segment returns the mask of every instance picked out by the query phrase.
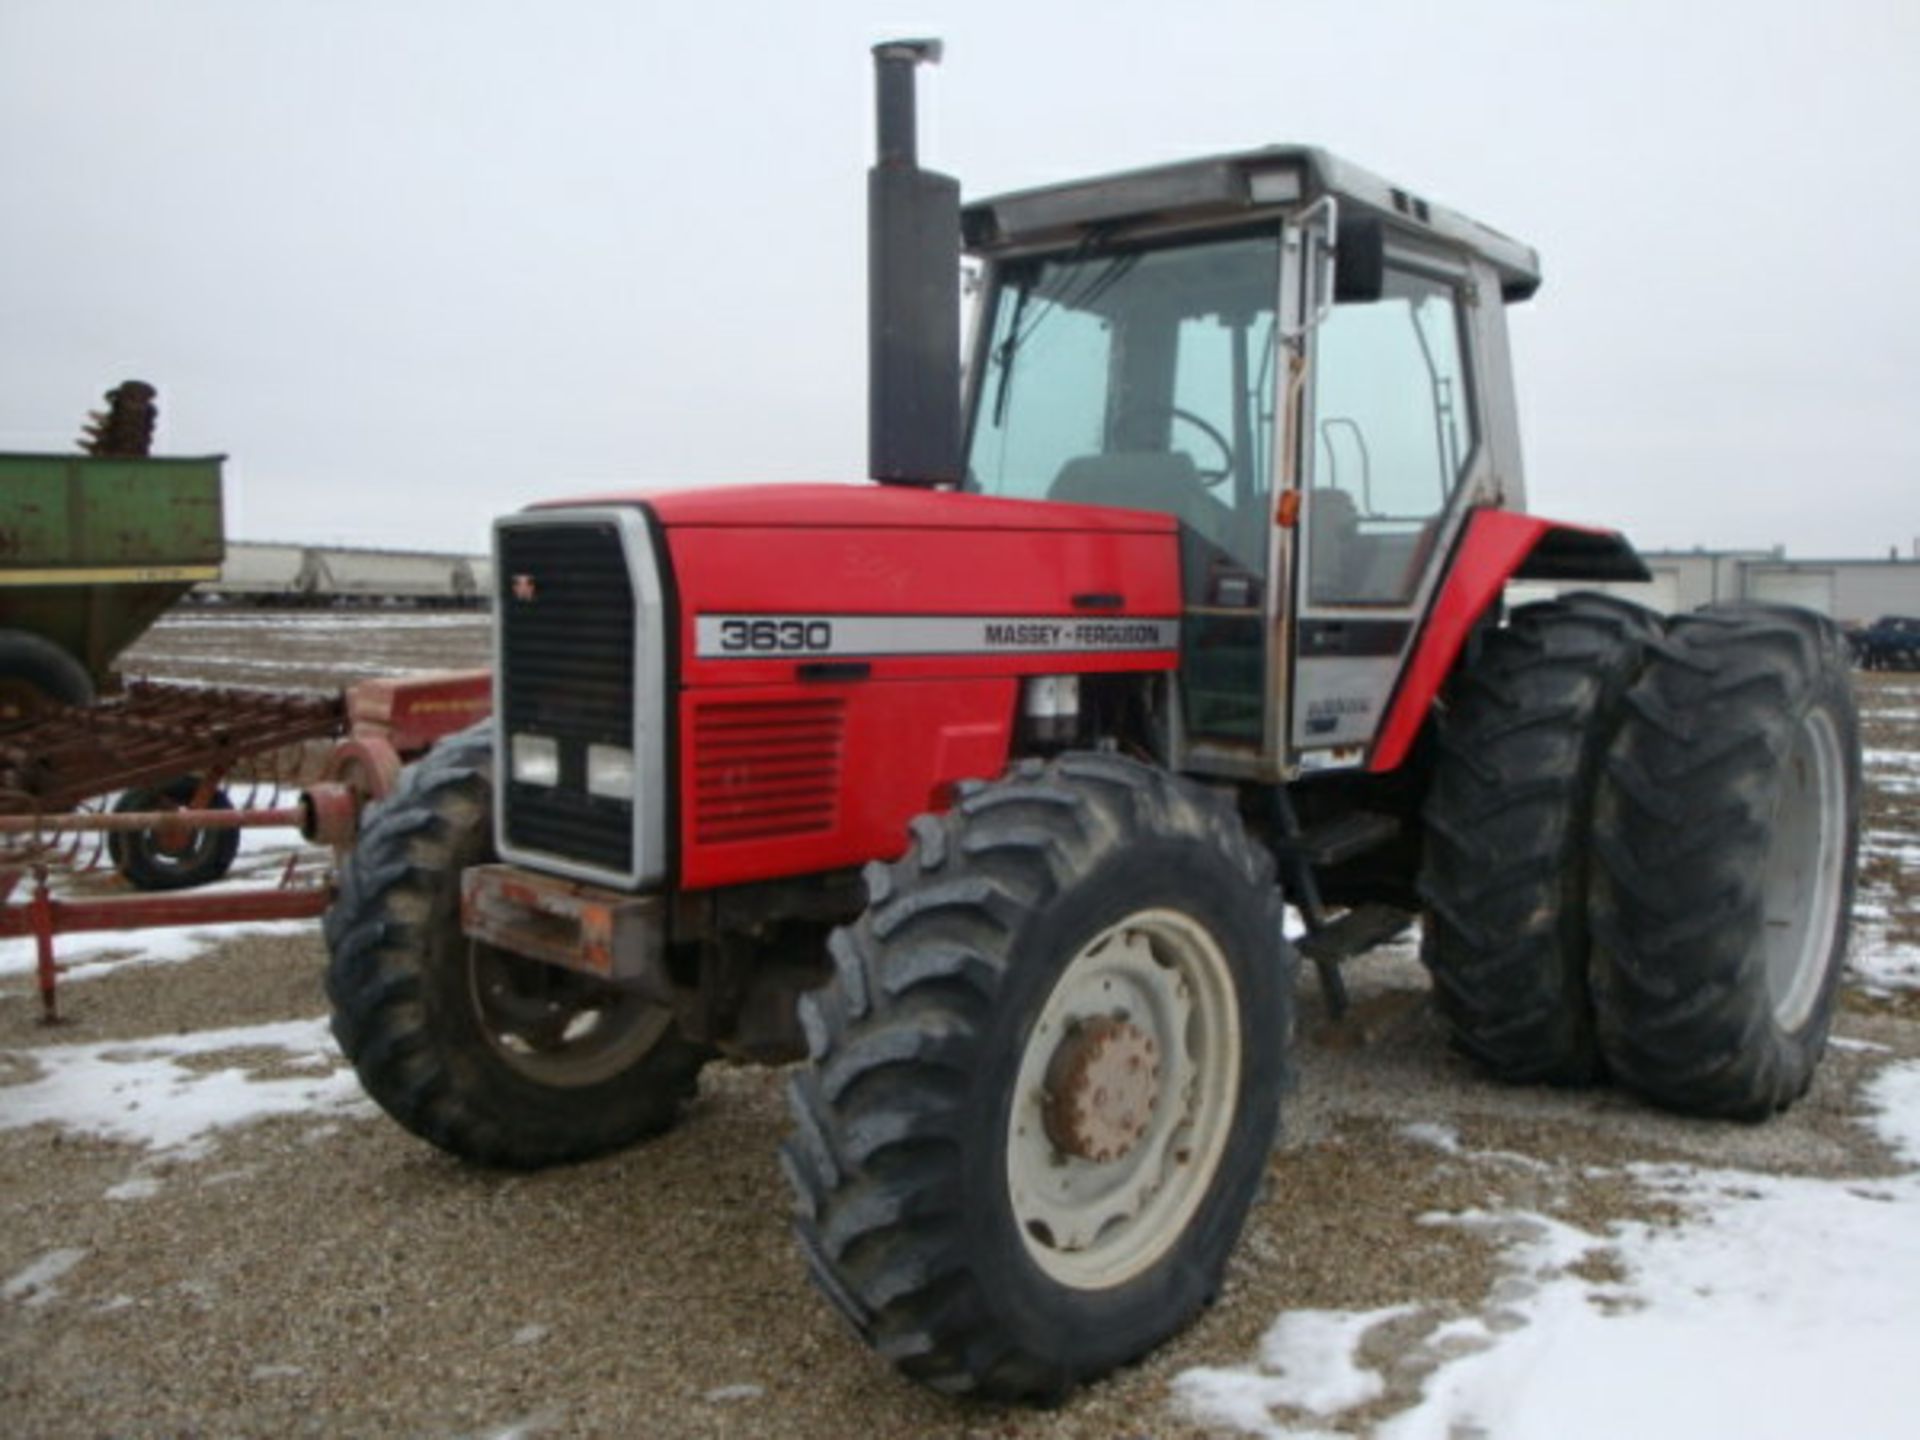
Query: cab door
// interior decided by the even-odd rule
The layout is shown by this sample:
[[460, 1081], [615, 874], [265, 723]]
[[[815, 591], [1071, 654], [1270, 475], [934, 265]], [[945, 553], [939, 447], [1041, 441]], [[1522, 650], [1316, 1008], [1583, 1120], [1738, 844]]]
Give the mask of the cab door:
[[1292, 682], [1287, 688], [1287, 749], [1293, 763], [1309, 767], [1359, 763], [1379, 725], [1460, 524], [1491, 473], [1474, 376], [1471, 313], [1478, 292], [1470, 266], [1429, 254], [1397, 254], [1390, 248], [1379, 298], [1334, 303], [1306, 336], [1308, 363], [1298, 435], [1298, 534], [1293, 571]]

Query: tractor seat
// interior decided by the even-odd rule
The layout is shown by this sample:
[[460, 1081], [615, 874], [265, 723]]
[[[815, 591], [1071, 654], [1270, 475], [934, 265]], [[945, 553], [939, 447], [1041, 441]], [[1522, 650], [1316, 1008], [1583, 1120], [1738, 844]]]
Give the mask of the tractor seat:
[[1066, 462], [1049, 488], [1047, 498], [1053, 501], [1132, 508], [1171, 515], [1215, 547], [1229, 550], [1234, 528], [1232, 511], [1208, 494], [1191, 456], [1181, 451], [1124, 451], [1080, 456]]

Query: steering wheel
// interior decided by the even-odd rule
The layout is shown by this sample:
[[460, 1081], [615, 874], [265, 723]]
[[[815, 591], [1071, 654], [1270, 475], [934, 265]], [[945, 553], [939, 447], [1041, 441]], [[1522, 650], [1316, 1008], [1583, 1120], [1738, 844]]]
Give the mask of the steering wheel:
[[[1219, 465], [1213, 468], [1202, 467], [1196, 462], [1196, 474], [1206, 488], [1215, 488], [1228, 481], [1233, 474], [1235, 454], [1232, 444], [1222, 432], [1211, 423], [1194, 412], [1175, 406], [1147, 406], [1128, 411], [1123, 418], [1127, 421], [1164, 416], [1186, 423], [1199, 430], [1219, 450]], [[1128, 427], [1124, 423], [1116, 425], [1115, 429], [1123, 431]]]

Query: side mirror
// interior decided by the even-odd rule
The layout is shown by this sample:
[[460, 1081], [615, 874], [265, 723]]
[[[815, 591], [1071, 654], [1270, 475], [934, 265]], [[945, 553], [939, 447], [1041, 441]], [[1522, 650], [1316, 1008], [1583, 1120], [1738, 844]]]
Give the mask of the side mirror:
[[1337, 303], [1378, 301], [1381, 297], [1385, 281], [1385, 229], [1380, 219], [1363, 216], [1342, 216], [1337, 233], [1334, 296]]

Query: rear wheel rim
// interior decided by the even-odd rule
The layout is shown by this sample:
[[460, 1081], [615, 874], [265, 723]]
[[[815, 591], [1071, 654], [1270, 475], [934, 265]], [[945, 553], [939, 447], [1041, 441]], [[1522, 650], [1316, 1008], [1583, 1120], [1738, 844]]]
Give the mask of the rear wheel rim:
[[[1239, 1003], [1231, 969], [1217, 941], [1200, 923], [1174, 910], [1158, 909], [1137, 912], [1093, 937], [1063, 970], [1027, 1037], [1010, 1107], [1004, 1163], [1012, 1210], [1027, 1255], [1051, 1280], [1082, 1291], [1123, 1285], [1165, 1258], [1190, 1226], [1220, 1169], [1235, 1118], [1243, 1064]], [[1120, 1039], [1102, 1052], [1116, 1065], [1139, 1062], [1155, 1069], [1150, 1099], [1101, 1130], [1103, 1160], [1071, 1152], [1062, 1145], [1058, 1095], [1049, 1092], [1073, 1046], [1096, 1024]]]
[[479, 942], [468, 942], [468, 993], [483, 1036], [494, 1054], [521, 1077], [551, 1088], [578, 1088], [601, 1083], [623, 1073], [657, 1045], [671, 1024], [671, 1012], [631, 991], [565, 969], [524, 958]]
[[1783, 770], [1783, 783], [1761, 880], [1764, 912], [1763, 945], [1768, 990], [1776, 1024], [1789, 1034], [1801, 1028], [1815, 1010], [1827, 978], [1838, 925], [1846, 847], [1846, 795], [1840, 741], [1831, 715], [1816, 707], [1800, 721]]

